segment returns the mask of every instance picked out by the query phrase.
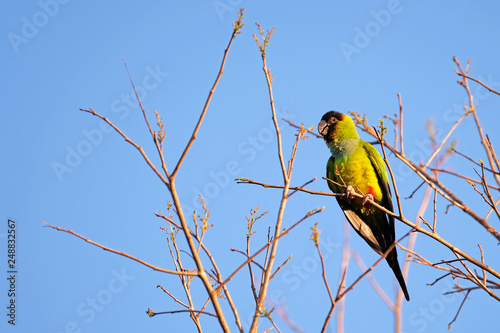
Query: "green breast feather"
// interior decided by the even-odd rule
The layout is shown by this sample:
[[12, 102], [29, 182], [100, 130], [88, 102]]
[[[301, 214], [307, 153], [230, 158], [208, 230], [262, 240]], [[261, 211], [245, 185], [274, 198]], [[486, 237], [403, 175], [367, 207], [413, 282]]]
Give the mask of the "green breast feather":
[[[376, 202], [381, 204], [391, 197], [388, 191], [388, 180], [383, 159], [375, 148], [364, 141], [360, 140], [358, 146], [352, 153], [330, 158], [327, 165], [327, 177], [341, 184], [350, 185], [355, 189], [365, 195], [369, 193], [373, 195]], [[337, 186], [329, 181], [329, 186], [332, 191], [339, 193], [345, 192], [344, 188]], [[338, 169], [339, 175], [334, 171]]]

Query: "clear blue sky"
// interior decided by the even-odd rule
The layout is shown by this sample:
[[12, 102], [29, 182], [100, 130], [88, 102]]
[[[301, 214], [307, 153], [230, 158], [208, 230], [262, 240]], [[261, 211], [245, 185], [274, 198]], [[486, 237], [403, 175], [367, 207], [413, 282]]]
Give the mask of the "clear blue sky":
[[[178, 187], [187, 215], [199, 207], [198, 192], [206, 196], [214, 226], [205, 239], [227, 277], [243, 260], [241, 255], [230, 252], [230, 248], [245, 249], [246, 215], [258, 206], [270, 213], [258, 223], [252, 246], [257, 249], [266, 239], [267, 226], [275, 222], [280, 191], [236, 184], [231, 179], [244, 177], [270, 183], [281, 182], [266, 86], [261, 67], [261, 59], [252, 37], [258, 21], [265, 29], [276, 28], [268, 52], [268, 65], [274, 77], [275, 104], [279, 114], [315, 127], [324, 112], [354, 110], [367, 115], [370, 124], [378, 124], [378, 118], [398, 112], [397, 93], [401, 93], [405, 110], [406, 154], [418, 162], [431, 154], [424, 121], [433, 118], [440, 138], [461, 114], [466, 95], [456, 82], [454, 55], [464, 64], [472, 58], [472, 74], [499, 90], [500, 84], [499, 4], [491, 2], [371, 1], [318, 1], [312, 2], [224, 1], [119, 2], [45, 0], [1, 3], [0, 38], [2, 86], [1, 139], [2, 170], [0, 180], [0, 247], [2, 274], [0, 286], [0, 330], [12, 332], [192, 332], [196, 331], [187, 314], [148, 317], [145, 310], [166, 311], [180, 308], [156, 286], [160, 284], [182, 299], [178, 278], [159, 273], [117, 255], [106, 252], [72, 236], [44, 227], [40, 220], [78, 232], [95, 241], [136, 256], [161, 267], [172, 268], [162, 222], [152, 214], [166, 208], [168, 193], [137, 152], [115, 133], [103, 127], [98, 119], [77, 109], [91, 107], [113, 121], [153, 156], [154, 148], [134, 97], [121, 57], [125, 58], [152, 123], [157, 109], [166, 123], [166, 160], [171, 170], [191, 133], [216, 74], [239, 8], [244, 6], [246, 26], [234, 42], [223, 75], [197, 139], [179, 174]], [[307, 221], [281, 241], [277, 263], [294, 256], [268, 289], [274, 302], [285, 301], [289, 316], [307, 332], [319, 332], [329, 306], [313, 244], [309, 239], [311, 225], [319, 221], [330, 284], [337, 284], [341, 255], [343, 215], [333, 198], [294, 194], [286, 212], [285, 226], [289, 226], [315, 207], [326, 206], [324, 212]], [[412, 300], [404, 305], [403, 332], [445, 332], [460, 304], [462, 296], [442, 296], [454, 282], [446, 278], [434, 286], [428, 286], [441, 272], [412, 264], [408, 284]], [[393, 315], [365, 279], [347, 296], [345, 319], [346, 332], [393, 330]], [[477, 243], [481, 243], [493, 268], [500, 260], [497, 243], [477, 223], [453, 208], [444, 216], [446, 202], [439, 201], [439, 234], [479, 257]], [[499, 304], [481, 292], [471, 293], [452, 332], [490, 331], [498, 327]], [[328, 190], [322, 177], [329, 153], [322, 140], [311, 138], [300, 144], [292, 181], [296, 186], [318, 176], [311, 189]], [[7, 218], [17, 221], [16, 327], [7, 324]], [[500, 146], [498, 98], [472, 84], [481, 120], [494, 145]], [[246, 329], [254, 307], [246, 270], [228, 285], [238, 306]], [[470, 117], [457, 129], [458, 149], [477, 159], [486, 159]], [[487, 211], [481, 198], [465, 183], [443, 176], [450, 186], [482, 214]], [[415, 249], [433, 261], [452, 258], [452, 254], [420, 235]], [[421, 183], [393, 159], [401, 194], [406, 197]], [[374, 275], [391, 299], [396, 288], [392, 273], [385, 263], [376, 268]], [[351, 231], [351, 245], [369, 266], [378, 256]], [[422, 188], [413, 199], [403, 201], [406, 217], [414, 218], [423, 194]], [[455, 156], [447, 163], [456, 170], [474, 176], [472, 165]], [[281, 121], [286, 157], [293, 143], [294, 131]], [[352, 260], [347, 279], [351, 282], [362, 272]], [[215, 319], [202, 319], [207, 332], [218, 331]], [[403, 235], [409, 228], [398, 222], [397, 235]], [[275, 319], [285, 333], [288, 329], [282, 320]], [[260, 331], [271, 326], [264, 318]]]

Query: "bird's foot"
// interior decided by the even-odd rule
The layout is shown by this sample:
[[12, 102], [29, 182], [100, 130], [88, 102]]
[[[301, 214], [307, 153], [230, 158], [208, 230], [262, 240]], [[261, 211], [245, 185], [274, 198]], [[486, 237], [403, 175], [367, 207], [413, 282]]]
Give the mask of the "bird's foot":
[[369, 200], [373, 200], [374, 198], [375, 197], [371, 194], [369, 193], [367, 194], [363, 197], [363, 199], [362, 204], [364, 205], [368, 203], [369, 204], [370, 204]]
[[354, 195], [355, 191], [353, 187], [350, 185], [348, 185], [346, 189], [346, 192], [347, 200], [351, 201], [350, 200], [354, 199], [355, 196]]

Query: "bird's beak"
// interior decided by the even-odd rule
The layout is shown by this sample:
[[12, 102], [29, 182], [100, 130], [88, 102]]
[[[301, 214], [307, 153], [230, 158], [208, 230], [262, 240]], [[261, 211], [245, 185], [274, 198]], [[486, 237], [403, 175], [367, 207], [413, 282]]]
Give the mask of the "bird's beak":
[[328, 132], [328, 125], [326, 121], [323, 120], [322, 119], [318, 125], [318, 132], [323, 136], [325, 136]]

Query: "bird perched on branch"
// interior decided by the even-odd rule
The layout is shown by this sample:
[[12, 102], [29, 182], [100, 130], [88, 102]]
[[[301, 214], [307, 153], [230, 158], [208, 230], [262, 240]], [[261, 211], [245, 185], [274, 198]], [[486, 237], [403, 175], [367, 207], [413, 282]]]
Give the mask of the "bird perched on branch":
[[[381, 255], [395, 242], [395, 231], [394, 218], [372, 205], [369, 200], [373, 201], [393, 212], [393, 207], [385, 164], [377, 150], [370, 144], [360, 139], [353, 121], [349, 116], [335, 111], [331, 111], [324, 114], [318, 126], [318, 131], [323, 137], [332, 154], [328, 161], [326, 177], [336, 183], [328, 181], [328, 186], [333, 193], [343, 193], [347, 195], [336, 198], [348, 221], [356, 231], [370, 246], [374, 250]], [[395, 275], [408, 302], [409, 296], [406, 286], [397, 258], [397, 252], [395, 246], [385, 258]], [[363, 195], [363, 198], [355, 197], [356, 192]]]

